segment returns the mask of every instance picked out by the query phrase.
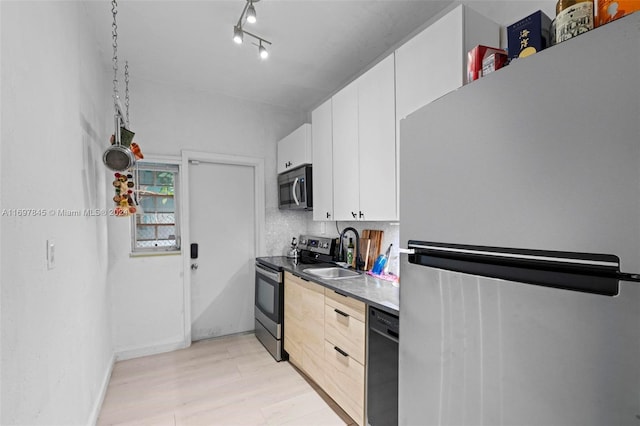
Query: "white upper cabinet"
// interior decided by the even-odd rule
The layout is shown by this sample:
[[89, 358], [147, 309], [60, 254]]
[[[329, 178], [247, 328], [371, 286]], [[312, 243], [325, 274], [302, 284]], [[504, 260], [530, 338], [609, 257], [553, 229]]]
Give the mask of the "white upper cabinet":
[[462, 4], [453, 9], [333, 96], [331, 100], [312, 111], [313, 131], [313, 156], [314, 220], [356, 220], [375, 221], [398, 220], [398, 160], [399, 120], [443, 95], [460, 87], [465, 83], [467, 52], [478, 44], [499, 47], [500, 26]]
[[460, 5], [404, 44], [396, 50], [396, 112], [398, 120], [405, 118], [414, 111], [451, 91], [463, 86], [466, 81], [467, 52], [477, 45], [484, 45], [492, 47], [500, 47], [500, 26], [466, 6]]
[[306, 123], [281, 140], [277, 144], [277, 173], [280, 174], [304, 164], [312, 164], [311, 131], [311, 124]]
[[359, 164], [360, 211], [362, 215], [361, 219], [371, 221], [394, 220], [398, 218], [396, 196], [396, 148], [394, 62], [393, 53], [360, 78], [358, 95], [359, 105], [358, 117], [359, 129]]
[[334, 220], [357, 220], [359, 209], [359, 187], [358, 110], [358, 80], [356, 80], [332, 97], [333, 109], [333, 184]]
[[394, 90], [394, 55], [392, 54], [333, 96], [333, 181], [334, 220], [397, 220], [396, 183], [395, 95]]
[[313, 220], [333, 220], [333, 159], [332, 100], [330, 99], [324, 103], [312, 112], [312, 157], [314, 160], [312, 172], [313, 182]]

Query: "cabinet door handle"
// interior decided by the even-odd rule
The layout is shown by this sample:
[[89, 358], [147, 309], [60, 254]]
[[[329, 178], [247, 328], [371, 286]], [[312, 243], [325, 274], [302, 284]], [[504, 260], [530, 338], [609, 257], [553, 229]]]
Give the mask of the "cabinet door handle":
[[345, 317], [349, 317], [350, 315], [336, 308], [336, 309], [333, 310], [340, 315]]
[[334, 346], [334, 349], [339, 353], [345, 357], [349, 357], [349, 354], [338, 347], [336, 346]]
[[326, 214], [327, 219], [331, 217], [331, 215], [328, 211]]
[[357, 215], [355, 212], [351, 212], [353, 218], [355, 219], [357, 216]]
[[361, 220], [364, 216], [364, 213], [361, 211], [359, 211], [359, 217]]

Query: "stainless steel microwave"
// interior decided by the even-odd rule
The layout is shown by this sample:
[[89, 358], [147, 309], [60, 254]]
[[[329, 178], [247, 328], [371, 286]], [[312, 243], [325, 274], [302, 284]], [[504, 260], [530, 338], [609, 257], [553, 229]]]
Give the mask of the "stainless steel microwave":
[[304, 165], [295, 169], [282, 173], [278, 175], [279, 201], [279, 209], [288, 209], [313, 210], [312, 183], [312, 165]]

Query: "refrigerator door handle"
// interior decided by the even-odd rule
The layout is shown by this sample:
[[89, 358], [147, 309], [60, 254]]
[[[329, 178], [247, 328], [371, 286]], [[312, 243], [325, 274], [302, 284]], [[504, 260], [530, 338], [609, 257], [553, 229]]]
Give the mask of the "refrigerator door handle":
[[630, 274], [621, 274], [619, 269], [620, 263], [617, 255], [536, 250], [501, 247], [478, 246], [409, 240], [408, 246], [415, 251], [407, 260], [413, 264], [509, 281], [610, 296], [619, 295], [619, 281], [634, 276]]
[[411, 255], [415, 254], [415, 249], [407, 248], [399, 248], [399, 250], [398, 250], [400, 254], [406, 254]]
[[613, 256], [601, 255], [596, 260], [596, 255], [592, 255], [588, 258], [570, 255], [575, 255], [578, 253], [556, 252], [545, 252], [538, 250], [512, 250], [500, 248], [489, 247], [452, 245], [448, 246], [440, 243], [410, 243], [409, 244], [415, 254], [415, 249], [429, 253], [445, 256], [481, 256], [489, 258], [527, 262], [546, 262], [581, 267], [594, 267], [610, 269], [615, 268], [616, 271], [619, 267], [619, 260]]

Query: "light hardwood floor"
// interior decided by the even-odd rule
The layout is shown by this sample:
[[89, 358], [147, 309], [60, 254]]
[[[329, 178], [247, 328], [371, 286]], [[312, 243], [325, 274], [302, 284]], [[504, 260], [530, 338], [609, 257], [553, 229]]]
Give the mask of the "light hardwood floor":
[[353, 421], [325, 394], [287, 362], [276, 362], [252, 334], [243, 334], [196, 342], [189, 348], [172, 352], [123, 361], [115, 364], [97, 425], [156, 425], [160, 426], [201, 425], [354, 425]]

